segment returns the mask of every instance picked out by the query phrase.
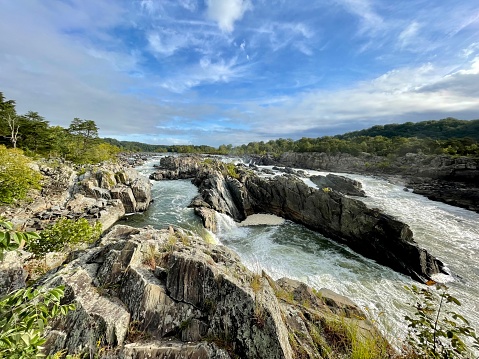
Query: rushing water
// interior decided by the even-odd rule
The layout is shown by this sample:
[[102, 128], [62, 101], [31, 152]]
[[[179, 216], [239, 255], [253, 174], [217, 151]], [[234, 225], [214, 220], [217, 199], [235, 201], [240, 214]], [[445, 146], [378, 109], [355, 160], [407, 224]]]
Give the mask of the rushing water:
[[[417, 284], [408, 277], [393, 271], [355, 253], [351, 250], [297, 224], [287, 221], [283, 225], [269, 226], [264, 225], [240, 227], [225, 215], [218, 215], [219, 229], [217, 237], [220, 242], [236, 251], [251, 270], [265, 270], [275, 279], [285, 276], [300, 280], [318, 289], [326, 287], [350, 298], [366, 310], [384, 332], [389, 334], [391, 339], [404, 337], [407, 329], [404, 316], [411, 313], [410, 303], [415, 300], [403, 286]], [[349, 174], [345, 175], [361, 182], [367, 195], [363, 200], [368, 206], [377, 207], [410, 225], [417, 242], [446, 264], [453, 275], [445, 278], [452, 294], [461, 300], [463, 306], [456, 311], [465, 315], [477, 331], [479, 319], [479, 214], [449, 206], [406, 191], [401, 187], [376, 178]], [[187, 180], [153, 182], [153, 197], [155, 201], [147, 212], [129, 217], [129, 224], [139, 226], [151, 225], [159, 229], [171, 224], [199, 232], [203, 231], [199, 220], [187, 206], [197, 193], [196, 188]], [[156, 158], [138, 169], [146, 175], [153, 171], [152, 164], [158, 162]], [[313, 185], [308, 179], [304, 182]]]

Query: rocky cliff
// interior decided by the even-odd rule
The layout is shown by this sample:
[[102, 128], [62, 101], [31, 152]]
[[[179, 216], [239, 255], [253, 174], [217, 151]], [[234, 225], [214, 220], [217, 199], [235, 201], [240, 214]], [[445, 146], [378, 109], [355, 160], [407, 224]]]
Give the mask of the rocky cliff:
[[[21, 228], [27, 231], [36, 231], [41, 230], [54, 223], [61, 218], [76, 219], [85, 218], [91, 222], [101, 222], [103, 231], [108, 229], [128, 212], [144, 211], [151, 201], [151, 185], [149, 180], [139, 175], [136, 170], [116, 164], [105, 164], [101, 166], [88, 166], [76, 168], [71, 164], [54, 161], [46, 161], [39, 164], [37, 169], [43, 174], [43, 186], [41, 192], [32, 194], [32, 202], [27, 205], [16, 207], [0, 207], [0, 216], [12, 221], [16, 228]], [[7, 253], [7, 259], [0, 264], [0, 295], [24, 286], [27, 278], [26, 266], [31, 268], [29, 275], [36, 277], [36, 272], [41, 272], [60, 265], [65, 257], [65, 253], [48, 253], [44, 260], [36, 260], [27, 252]], [[35, 268], [42, 267], [41, 271]]]
[[339, 172], [364, 174], [369, 175], [373, 174], [387, 176], [400, 176], [399, 181], [397, 177], [392, 179], [414, 189], [414, 192], [426, 196], [431, 199], [479, 212], [479, 158], [453, 157], [442, 155], [425, 155], [412, 153], [392, 158], [371, 155], [365, 153], [354, 156], [346, 154], [329, 155], [325, 153], [295, 153], [291, 152], [282, 154], [277, 160], [270, 157], [252, 157], [252, 161], [259, 164], [278, 164], [298, 168]]
[[252, 273], [241, 264], [236, 254], [222, 246], [210, 246], [201, 239], [172, 228], [168, 230], [139, 229], [116, 225], [113, 230], [103, 238], [101, 246], [77, 254], [75, 259], [44, 279], [41, 284], [48, 286], [66, 285], [66, 302], [75, 302], [76, 310], [52, 324], [45, 347], [48, 354], [63, 350], [71, 355], [83, 353], [102, 358], [288, 358], [321, 358], [325, 355], [343, 355], [351, 350], [352, 340], [348, 339], [338, 345], [337, 335], [354, 327], [367, 337], [379, 337], [372, 326], [364, 319], [364, 314], [349, 300], [327, 290], [316, 292], [302, 283], [286, 279], [275, 282], [264, 273]]
[[[276, 176], [271, 178], [263, 178], [244, 168], [236, 168], [236, 172], [226, 171], [221, 163], [209, 163], [200, 167], [193, 182], [198, 187], [199, 196], [193, 200], [191, 206], [196, 208], [196, 213], [202, 217], [204, 224], [214, 229], [211, 210], [226, 214], [240, 222], [253, 213], [267, 213], [277, 215], [304, 225], [323, 234], [329, 238], [347, 245], [357, 252], [382, 264], [422, 282], [429, 280], [431, 275], [444, 271], [443, 264], [415, 243], [411, 231], [407, 225], [375, 209], [370, 209], [360, 201], [346, 196], [334, 188], [339, 187], [345, 192], [353, 189], [357, 194], [361, 194], [358, 184], [350, 183], [340, 177], [324, 178], [334, 186], [317, 189], [306, 185], [303, 180], [293, 175]], [[195, 159], [185, 157], [180, 163], [186, 163]]]

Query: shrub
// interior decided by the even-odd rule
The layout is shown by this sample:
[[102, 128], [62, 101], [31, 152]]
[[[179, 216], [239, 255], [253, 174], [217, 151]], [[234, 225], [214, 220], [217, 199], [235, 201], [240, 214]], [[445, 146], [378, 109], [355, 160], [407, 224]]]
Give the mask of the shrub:
[[417, 296], [417, 300], [414, 305], [416, 311], [413, 317], [406, 316], [405, 318], [409, 323], [410, 333], [409, 331], [408, 341], [415, 351], [422, 357], [438, 359], [471, 358], [472, 354], [465, 342], [466, 339], [470, 340], [474, 349], [479, 350], [479, 339], [467, 320], [461, 315], [453, 311], [448, 310], [448, 306], [453, 305], [460, 306], [460, 302], [454, 297], [447, 292], [447, 287], [442, 285], [438, 285], [435, 291], [414, 286], [405, 288]]
[[32, 189], [39, 189], [41, 188], [40, 184], [41, 176], [39, 172], [35, 171], [29, 167], [31, 162], [29, 158], [23, 155], [22, 151], [18, 149], [7, 149], [4, 145], [0, 145], [0, 203], [12, 204], [17, 200], [26, 198], [28, 192]]
[[91, 243], [98, 239], [102, 232], [102, 227], [100, 222], [96, 222], [93, 226], [86, 219], [82, 218], [78, 220], [73, 220], [62, 218], [54, 224], [40, 233], [40, 238], [34, 240], [28, 245], [28, 249], [33, 253], [42, 256], [49, 252], [62, 250], [66, 246], [74, 247], [79, 244], [86, 243]]

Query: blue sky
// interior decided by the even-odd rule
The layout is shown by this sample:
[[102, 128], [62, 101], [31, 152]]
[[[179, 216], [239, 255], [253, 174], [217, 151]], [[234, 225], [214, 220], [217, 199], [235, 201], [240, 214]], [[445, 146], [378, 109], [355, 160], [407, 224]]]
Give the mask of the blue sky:
[[456, 117], [462, 119], [479, 119], [479, 3], [475, 0], [326, 0], [320, 1], [244, 0], [0, 0], [0, 89], [8, 99], [16, 99], [18, 112], [37, 111], [54, 125], [68, 126], [74, 117], [96, 121], [102, 136], [158, 144], [238, 144], [280, 138], [316, 137], [341, 133], [380, 124]]

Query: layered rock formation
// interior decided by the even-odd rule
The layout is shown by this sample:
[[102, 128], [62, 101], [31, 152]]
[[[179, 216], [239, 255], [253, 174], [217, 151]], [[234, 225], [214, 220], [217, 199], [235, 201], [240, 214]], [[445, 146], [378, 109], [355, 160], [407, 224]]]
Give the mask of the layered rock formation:
[[[28, 231], [36, 231], [41, 230], [54, 223], [61, 218], [75, 219], [84, 218], [92, 222], [101, 222], [103, 231], [108, 229], [128, 212], [145, 211], [151, 201], [151, 185], [149, 180], [139, 175], [138, 171], [115, 164], [106, 164], [101, 167], [91, 167], [79, 176], [73, 166], [66, 163], [46, 162], [39, 165], [39, 170], [44, 175], [42, 193], [34, 194], [32, 204], [20, 207], [1, 207], [0, 215], [13, 222], [16, 227]], [[55, 260], [55, 253], [47, 254], [48, 260], [36, 260], [27, 255], [20, 256], [16, 253], [9, 253], [6, 261], [0, 264], [0, 294], [25, 286], [26, 273], [23, 267], [27, 266], [32, 268], [32, 272], [36, 272], [35, 267], [42, 266], [42, 272], [60, 265], [64, 257], [60, 253]]]
[[[220, 164], [201, 166], [193, 182], [199, 188], [199, 197], [194, 200], [191, 205], [196, 208], [196, 213], [203, 218], [203, 223], [213, 228], [210, 217], [204, 216], [211, 213], [198, 208], [205, 208], [229, 215], [240, 223], [249, 215], [256, 213], [267, 213], [277, 215], [304, 225], [323, 234], [329, 238], [347, 245], [357, 252], [382, 264], [422, 282], [429, 280], [432, 274], [444, 272], [443, 264], [417, 245], [414, 241], [412, 232], [407, 225], [375, 209], [370, 209], [361, 201], [348, 197], [329, 187], [319, 189], [311, 188], [295, 175], [286, 175], [269, 178], [262, 178], [242, 168], [238, 168], [237, 178], [233, 178], [220, 168]], [[338, 176], [327, 179], [330, 183], [341, 184], [343, 191], [347, 192], [350, 184], [358, 193], [358, 187]]]
[[360, 182], [350, 179], [346, 177], [333, 174], [329, 174], [325, 176], [311, 176], [310, 180], [320, 188], [330, 188], [346, 195], [365, 197], [365, 193]]
[[324, 153], [291, 153], [283, 153], [279, 158], [275, 159], [268, 157], [252, 157], [252, 161], [258, 164], [278, 164], [298, 168], [365, 174], [369, 175], [374, 174], [388, 176], [392, 175], [401, 176], [400, 182], [409, 187], [413, 188], [414, 192], [426, 196], [431, 199], [479, 212], [479, 158], [453, 157], [442, 155], [424, 155], [411, 153], [393, 158], [389, 158], [362, 153], [357, 156], [346, 154], [331, 155]]
[[366, 337], [377, 334], [354, 303], [327, 290], [315, 292], [304, 284], [285, 279], [275, 282], [265, 274], [252, 273], [241, 264], [236, 254], [224, 247], [210, 246], [200, 239], [171, 228], [167, 230], [139, 229], [117, 225], [102, 241], [102, 246], [84, 252], [58, 271], [44, 279], [42, 284], [48, 286], [66, 285], [66, 302], [76, 303], [76, 310], [52, 324], [46, 348], [48, 354], [63, 350], [70, 354], [86, 353], [103, 358], [292, 358], [320, 358], [326, 353], [339, 355], [350, 350], [350, 343], [339, 349], [331, 333], [332, 323], [353, 323]]

